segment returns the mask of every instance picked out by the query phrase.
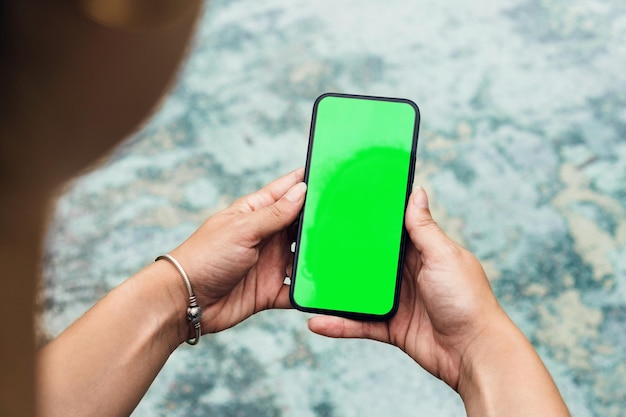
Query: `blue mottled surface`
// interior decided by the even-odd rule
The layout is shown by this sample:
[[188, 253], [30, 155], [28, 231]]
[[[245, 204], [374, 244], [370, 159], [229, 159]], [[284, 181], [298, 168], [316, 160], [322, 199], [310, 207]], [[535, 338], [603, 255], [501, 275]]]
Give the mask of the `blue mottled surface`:
[[[479, 256], [504, 307], [533, 342], [553, 374], [574, 416], [620, 416], [626, 405], [626, 4], [623, 0], [404, 1], [359, 1], [215, 0], [204, 15], [190, 58], [174, 90], [148, 126], [120, 147], [101, 168], [73, 182], [59, 202], [46, 245], [43, 323], [50, 336], [57, 334], [107, 292], [159, 254], [175, 246], [212, 213], [281, 174], [304, 164], [312, 103], [319, 94], [329, 91], [413, 98], [420, 105], [422, 117], [416, 182], [430, 191], [435, 216], [443, 229]], [[325, 339], [307, 332], [305, 314], [283, 311], [262, 313], [228, 332], [204, 337], [197, 348], [180, 347], [165, 367], [134, 416], [365, 416], [464, 415], [458, 395], [415, 365], [397, 349], [370, 341]]]

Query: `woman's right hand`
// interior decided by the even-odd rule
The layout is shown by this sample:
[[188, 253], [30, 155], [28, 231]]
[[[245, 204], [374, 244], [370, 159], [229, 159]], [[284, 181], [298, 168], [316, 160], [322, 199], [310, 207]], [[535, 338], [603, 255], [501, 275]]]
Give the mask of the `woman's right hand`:
[[441, 379], [462, 395], [469, 415], [516, 415], [514, 405], [519, 402], [519, 415], [569, 415], [551, 378], [531, 345], [498, 304], [482, 267], [474, 256], [450, 239], [432, 219], [425, 191], [419, 188], [412, 193], [406, 213], [406, 225], [410, 238], [406, 253], [398, 310], [395, 316], [387, 322], [367, 322], [327, 316], [313, 317], [309, 323], [310, 330], [331, 337], [368, 338], [396, 345], [430, 373]]

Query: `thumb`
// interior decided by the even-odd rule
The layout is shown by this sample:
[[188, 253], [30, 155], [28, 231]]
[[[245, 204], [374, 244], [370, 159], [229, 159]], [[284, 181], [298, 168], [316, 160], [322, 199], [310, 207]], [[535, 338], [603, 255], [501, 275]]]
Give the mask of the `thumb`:
[[262, 239], [272, 234], [282, 230], [294, 222], [302, 208], [307, 187], [304, 182], [300, 182], [292, 187], [278, 200], [272, 204], [252, 212], [252, 226], [254, 236], [258, 239]]
[[408, 205], [405, 220], [408, 233], [416, 249], [423, 254], [436, 250], [436, 248], [440, 248], [442, 244], [447, 245], [454, 244], [451, 240], [439, 227], [432, 217], [429, 207], [429, 203], [427, 195], [423, 188], [417, 186], [413, 191]]

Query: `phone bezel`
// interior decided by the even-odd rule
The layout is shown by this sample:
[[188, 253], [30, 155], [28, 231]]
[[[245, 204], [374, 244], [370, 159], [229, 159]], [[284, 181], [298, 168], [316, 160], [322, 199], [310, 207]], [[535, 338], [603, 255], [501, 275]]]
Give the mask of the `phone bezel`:
[[[297, 279], [296, 275], [299, 255], [299, 249], [302, 236], [302, 230], [306, 203], [306, 199], [298, 221], [298, 226], [289, 295], [290, 301], [293, 307], [303, 312], [332, 315], [354, 319], [372, 321], [385, 321], [394, 316], [397, 311], [401, 287], [405, 248], [408, 235], [404, 224], [405, 220], [403, 215], [403, 226], [400, 243], [394, 297], [392, 308], [385, 314], [376, 314], [309, 307], [298, 304], [295, 299], [294, 295]], [[309, 140], [305, 167], [304, 182], [308, 184], [310, 172], [310, 164], [312, 155], [318, 107], [320, 102], [327, 97], [331, 97], [396, 102], [408, 104], [415, 110], [415, 118], [413, 130], [411, 152], [408, 170], [408, 177], [404, 205], [406, 210], [408, 199], [412, 190], [415, 168], [420, 118], [420, 112], [418, 107], [411, 99], [338, 93], [326, 93], [319, 96], [315, 101], [313, 106], [312, 119], [309, 132]]]

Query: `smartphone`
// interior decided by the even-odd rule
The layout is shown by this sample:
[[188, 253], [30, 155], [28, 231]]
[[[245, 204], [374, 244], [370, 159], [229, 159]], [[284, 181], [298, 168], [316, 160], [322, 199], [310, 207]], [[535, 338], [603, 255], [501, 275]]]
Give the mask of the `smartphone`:
[[328, 93], [321, 96], [314, 102], [305, 173], [308, 190], [299, 222], [291, 281], [290, 298], [293, 306], [302, 311], [334, 315], [365, 320], [388, 320], [397, 310], [403, 264], [406, 233], [404, 222], [405, 209], [412, 187], [420, 116], [418, 107], [412, 101], [405, 99]]

